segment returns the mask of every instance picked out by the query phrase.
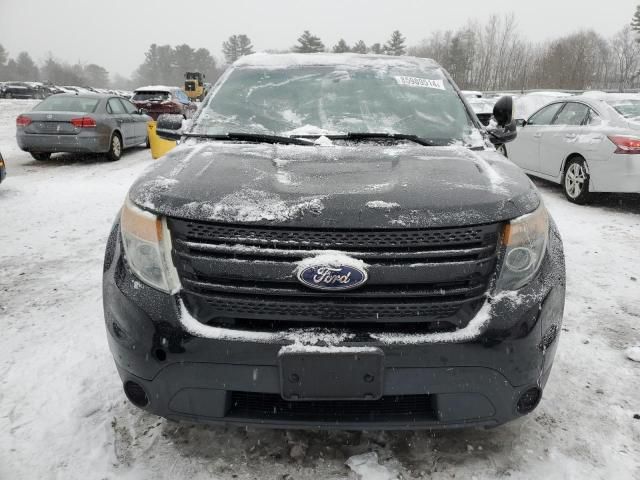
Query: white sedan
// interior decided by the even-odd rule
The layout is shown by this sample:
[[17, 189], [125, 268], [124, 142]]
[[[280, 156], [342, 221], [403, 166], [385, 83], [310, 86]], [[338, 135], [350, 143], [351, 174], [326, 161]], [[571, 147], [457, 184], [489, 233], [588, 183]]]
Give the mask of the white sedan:
[[519, 122], [518, 138], [507, 146], [501, 148], [507, 157], [529, 174], [561, 184], [568, 200], [575, 203], [586, 203], [591, 192], [640, 192], [640, 95], [611, 94], [593, 95], [586, 94], [568, 98], [556, 100], [540, 109], [525, 121]]

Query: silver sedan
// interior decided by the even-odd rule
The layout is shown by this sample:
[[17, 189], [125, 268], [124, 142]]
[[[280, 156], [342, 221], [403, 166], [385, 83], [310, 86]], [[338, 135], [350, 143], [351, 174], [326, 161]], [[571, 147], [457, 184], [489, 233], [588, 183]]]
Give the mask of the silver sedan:
[[49, 97], [37, 105], [32, 110], [17, 117], [16, 121], [17, 131], [16, 136], [19, 147], [24, 151], [30, 152], [36, 160], [48, 160], [53, 152], [104, 153], [109, 160], [114, 161], [119, 160], [124, 149], [143, 144], [149, 145], [147, 123], [152, 120], [144, 111], [138, 110], [129, 100], [106, 94], [58, 94]]
[[508, 157], [528, 174], [561, 184], [568, 200], [575, 203], [586, 203], [591, 192], [640, 192], [640, 95], [610, 94], [584, 94], [556, 100], [540, 109], [519, 125], [517, 139], [503, 149]]

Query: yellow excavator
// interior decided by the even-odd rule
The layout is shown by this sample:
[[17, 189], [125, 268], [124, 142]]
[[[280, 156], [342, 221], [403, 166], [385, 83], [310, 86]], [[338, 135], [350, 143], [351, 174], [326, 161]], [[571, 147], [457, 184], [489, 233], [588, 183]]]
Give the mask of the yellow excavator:
[[205, 75], [199, 72], [185, 72], [185, 79], [184, 90], [186, 94], [192, 101], [199, 100], [203, 100], [207, 93], [204, 81]]

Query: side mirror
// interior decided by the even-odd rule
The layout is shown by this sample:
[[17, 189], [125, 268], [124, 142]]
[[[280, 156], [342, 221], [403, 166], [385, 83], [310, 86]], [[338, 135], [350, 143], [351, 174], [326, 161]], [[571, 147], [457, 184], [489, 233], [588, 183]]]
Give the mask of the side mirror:
[[527, 121], [524, 119], [516, 119], [516, 126], [519, 127], [525, 127], [523, 126], [527, 125]]
[[489, 139], [493, 145], [501, 145], [513, 141], [517, 136], [516, 121], [512, 120], [507, 125], [487, 128], [487, 131], [489, 135]]
[[182, 133], [183, 116], [178, 114], [163, 114], [158, 117], [156, 128], [156, 132], [159, 137], [164, 139], [173, 141], [180, 140]]
[[148, 110], [143, 108], [141, 108], [137, 110], [137, 113], [141, 115], [146, 115], [148, 114]]
[[496, 102], [493, 108], [493, 115], [499, 127], [504, 127], [512, 122], [513, 116], [514, 104], [512, 96], [503, 96]]

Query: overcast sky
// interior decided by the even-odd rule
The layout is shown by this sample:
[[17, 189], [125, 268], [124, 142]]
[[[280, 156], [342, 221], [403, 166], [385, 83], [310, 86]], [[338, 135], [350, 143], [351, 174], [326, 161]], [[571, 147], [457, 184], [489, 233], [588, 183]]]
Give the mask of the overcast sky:
[[394, 29], [398, 29], [406, 36], [408, 45], [415, 44], [437, 29], [455, 29], [473, 18], [483, 21], [492, 13], [514, 13], [523, 36], [537, 42], [576, 31], [581, 28], [591, 28], [606, 36], [612, 35], [630, 21], [636, 5], [630, 0], [611, 0], [594, 2], [586, 0], [439, 0], [324, 0], [317, 2], [298, 0], [262, 0], [192, 1], [158, 0], [0, 0], [0, 42], [12, 57], [25, 49], [40, 63], [50, 51], [59, 60], [100, 64], [111, 72], [128, 76], [144, 60], [144, 53], [151, 43], [177, 45], [185, 42], [193, 47], [207, 47], [216, 58], [221, 58], [221, 43], [232, 33], [245, 33], [251, 38], [256, 50], [288, 48], [294, 44], [302, 31], [308, 29], [320, 37], [328, 48], [344, 37], [350, 45], [361, 39], [368, 44], [386, 41]]

